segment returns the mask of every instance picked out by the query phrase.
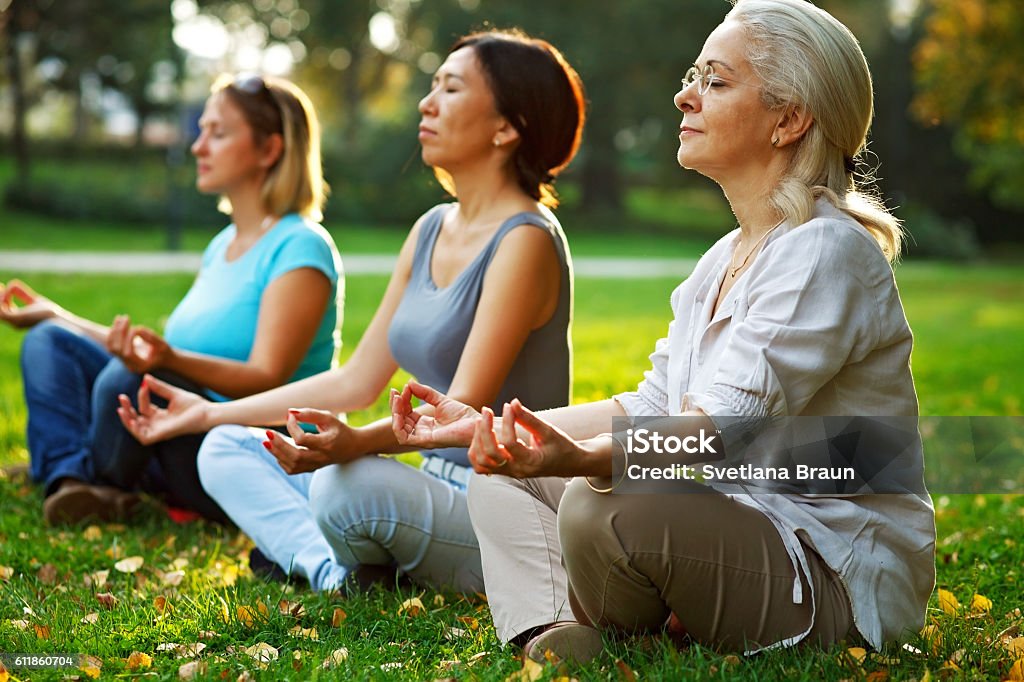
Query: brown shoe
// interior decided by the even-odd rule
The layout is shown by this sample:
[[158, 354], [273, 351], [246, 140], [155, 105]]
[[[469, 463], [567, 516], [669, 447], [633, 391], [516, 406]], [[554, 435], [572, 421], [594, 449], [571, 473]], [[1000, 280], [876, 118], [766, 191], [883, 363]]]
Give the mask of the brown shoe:
[[527, 642], [523, 649], [524, 656], [542, 664], [553, 657], [557, 661], [568, 661], [583, 665], [602, 653], [604, 645], [600, 631], [592, 627], [575, 622], [559, 622], [553, 624]]
[[80, 481], [68, 479], [61, 483], [56, 491], [46, 498], [43, 505], [43, 514], [45, 522], [50, 525], [65, 524], [78, 524], [89, 520], [102, 522], [126, 520], [131, 517], [140, 499], [138, 495], [109, 486], [94, 485]]

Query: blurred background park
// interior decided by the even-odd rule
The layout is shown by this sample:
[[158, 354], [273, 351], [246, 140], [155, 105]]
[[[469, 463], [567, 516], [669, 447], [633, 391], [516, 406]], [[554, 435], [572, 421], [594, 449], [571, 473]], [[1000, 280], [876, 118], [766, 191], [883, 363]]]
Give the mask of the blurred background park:
[[[216, 199], [194, 191], [195, 166], [188, 152], [207, 90], [218, 73], [252, 71], [288, 76], [311, 95], [324, 122], [325, 174], [333, 189], [324, 220], [344, 257], [396, 253], [412, 221], [445, 195], [419, 159], [416, 105], [454, 38], [475, 28], [518, 26], [557, 45], [580, 72], [587, 89], [589, 120], [580, 154], [559, 182], [560, 216], [577, 262], [592, 265], [576, 282], [574, 401], [596, 399], [634, 387], [669, 319], [668, 296], [700, 253], [735, 224], [718, 187], [675, 163], [679, 114], [671, 103], [681, 77], [729, 6], [724, 0], [261, 0], [246, 2], [194, 0], [0, 0], [0, 260], [0, 283], [19, 276], [67, 308], [104, 324], [120, 312], [157, 329], [187, 290], [195, 273], [37, 272], [28, 267], [28, 252], [198, 252], [229, 219], [216, 211]], [[912, 363], [923, 415], [1021, 415], [1024, 392], [1024, 10], [1019, 0], [818, 0], [859, 36], [875, 77], [876, 118], [863, 168], [875, 170], [884, 199], [904, 221], [910, 239], [896, 276], [916, 341]], [[76, 587], [75, 600], [51, 600], [34, 576], [48, 560], [84, 571], [106, 568], [112, 550], [144, 553], [153, 567], [170, 560], [175, 534], [191, 549], [189, 582], [199, 630], [224, 628], [199, 566], [235, 566], [229, 538], [216, 529], [180, 529], [156, 515], [139, 531], [121, 529], [76, 551], [77, 535], [48, 534], [38, 521], [39, 492], [0, 479], [0, 560], [21, 574], [0, 597], [0, 632], [22, 651], [91, 651], [116, 669], [132, 649], [147, 651], [170, 636], [142, 621], [150, 606], [138, 594], [92, 631], [72, 601], [93, 599]], [[1024, 552], [1024, 496], [950, 496], [935, 488], [939, 537], [939, 583], [966, 598], [978, 591], [996, 603], [985, 630], [1003, 634], [1021, 618], [1018, 583]], [[851, 679], [847, 657], [794, 652], [727, 669], [721, 660], [694, 651], [682, 656], [630, 646], [624, 658], [639, 670], [711, 670], [716, 679], [817, 677], [824, 663], [829, 679]], [[1013, 659], [995, 658], [977, 636], [977, 620], [962, 620], [946, 603], [939, 615], [943, 646], [918, 643], [922, 657], [905, 656], [898, 676], [925, 679], [946, 662], [1001, 678]], [[28, 460], [18, 358], [21, 333], [4, 326], [0, 328], [0, 465]], [[387, 645], [410, 638], [402, 621], [381, 624], [379, 613], [397, 603], [346, 604], [361, 638], [325, 636], [320, 658], [341, 638], [352, 650], [351, 669], [380, 664]], [[437, 658], [474, 658], [497, 646], [487, 625], [471, 644], [437, 645], [436, 633], [423, 626], [415, 647], [403, 651], [407, 676], [437, 678]], [[345, 360], [364, 330], [386, 285], [386, 275], [349, 272], [343, 334]], [[4, 624], [32, 603], [37, 624], [59, 622], [52, 641]], [[277, 602], [258, 580], [224, 593], [230, 605]], [[631, 279], [610, 278], [611, 262], [600, 258], [670, 258], [669, 271], [633, 262]], [[492, 654], [483, 677], [501, 679], [518, 665]], [[274, 618], [271, 639], [285, 651], [292, 622]], [[265, 679], [284, 679], [293, 673], [284, 661], [264, 671]], [[384, 400], [351, 420], [360, 424], [386, 413]], [[230, 643], [257, 636], [240, 626], [224, 635]], [[193, 637], [189, 619], [173, 620], [179, 638]], [[462, 622], [489, 621], [474, 605]], [[172, 679], [177, 664], [160, 668]]]
[[[106, 322], [122, 310], [157, 328], [189, 286], [191, 274], [134, 276], [127, 288], [122, 278], [84, 274], [37, 274], [18, 267], [25, 251], [199, 251], [227, 221], [212, 198], [194, 191], [195, 166], [188, 151], [210, 83], [221, 72], [255, 71], [288, 76], [311, 94], [324, 122], [325, 174], [333, 189], [324, 220], [344, 256], [396, 253], [409, 224], [445, 195], [419, 157], [417, 103], [454, 38], [476, 28], [518, 26], [559, 46], [585, 79], [590, 113], [581, 153], [558, 183], [563, 203], [559, 213], [577, 260], [595, 256], [679, 258], [679, 269], [646, 281], [581, 278], [577, 291], [575, 400], [584, 400], [632, 387], [668, 318], [667, 297], [694, 258], [735, 224], [727, 204], [712, 182], [679, 168], [674, 157], [680, 115], [671, 102], [681, 75], [699, 52], [704, 38], [729, 8], [724, 0], [644, 0], [633, 4], [576, 0], [256, 0], [249, 2], [194, 0], [0, 0], [0, 193], [0, 251], [13, 255], [0, 270], [0, 282], [19, 275], [78, 313]], [[883, 198], [905, 222], [910, 239], [897, 275], [917, 339], [913, 366], [925, 414], [1020, 414], [1024, 391], [1024, 352], [1019, 341], [1024, 327], [1024, 77], [1024, 11], [1017, 0], [820, 0], [859, 36], [875, 77], [876, 117], [862, 168], [876, 172]], [[23, 450], [23, 413], [16, 359], [20, 334], [0, 329], [0, 459]], [[342, 360], [356, 343], [385, 283], [380, 275], [350, 276]], [[624, 324], [635, 331], [627, 341], [618, 332]], [[635, 273], [650, 276], [655, 270], [634, 266]]]

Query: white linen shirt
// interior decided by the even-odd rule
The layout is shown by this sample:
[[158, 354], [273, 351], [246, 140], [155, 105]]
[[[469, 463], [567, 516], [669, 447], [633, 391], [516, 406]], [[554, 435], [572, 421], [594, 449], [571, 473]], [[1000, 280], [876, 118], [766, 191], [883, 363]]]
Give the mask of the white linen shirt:
[[[614, 396], [629, 416], [669, 416], [700, 408], [722, 429], [726, 445], [738, 431], [774, 416], [917, 416], [918, 406], [909, 364], [912, 338], [890, 267], [870, 232], [824, 199], [817, 200], [813, 219], [801, 225], [782, 224], [771, 234], [760, 253], [711, 314], [739, 235], [738, 229], [723, 237], [700, 259], [692, 274], [672, 294], [673, 321], [650, 357], [652, 365], [635, 391]], [[923, 625], [927, 601], [934, 586], [934, 511], [929, 494], [879, 494], [836, 497], [789, 494], [747, 494], [742, 487], [716, 482], [711, 486], [764, 513], [781, 534], [798, 576], [794, 585], [794, 604], [804, 601], [800, 572], [809, 575], [801, 538], [841, 577], [851, 601], [855, 626], [872, 646], [903, 638]], [[814, 614], [806, 632], [772, 646], [787, 646], [803, 639], [813, 624]]]

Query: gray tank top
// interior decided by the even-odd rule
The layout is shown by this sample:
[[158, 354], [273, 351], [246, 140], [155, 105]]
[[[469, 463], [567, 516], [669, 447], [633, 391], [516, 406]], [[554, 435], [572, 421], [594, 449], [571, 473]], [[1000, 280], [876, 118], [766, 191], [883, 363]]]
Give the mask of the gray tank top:
[[[571, 371], [572, 267], [566, 239], [559, 224], [552, 213], [521, 212], [505, 220], [484, 248], [446, 288], [437, 287], [431, 276], [431, 259], [444, 217], [453, 204], [443, 204], [430, 209], [422, 222], [414, 254], [410, 279], [389, 328], [388, 341], [393, 356], [401, 367], [423, 382], [445, 393], [449, 390], [475, 317], [488, 267], [503, 237], [519, 225], [531, 225], [548, 232], [558, 253], [561, 275], [557, 307], [549, 321], [530, 333], [492, 407], [499, 414], [504, 403], [518, 397], [530, 409], [546, 409], [568, 405], [571, 392]], [[463, 465], [468, 465], [467, 449], [449, 448], [423, 454], [433, 454]]]

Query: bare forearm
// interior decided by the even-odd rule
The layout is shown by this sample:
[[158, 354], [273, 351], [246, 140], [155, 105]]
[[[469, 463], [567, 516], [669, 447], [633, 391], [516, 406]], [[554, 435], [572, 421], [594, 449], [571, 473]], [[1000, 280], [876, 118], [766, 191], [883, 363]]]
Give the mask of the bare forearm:
[[279, 372], [273, 372], [268, 369], [243, 362], [175, 349], [171, 349], [164, 360], [160, 365], [160, 369], [173, 373], [222, 395], [232, 398], [238, 398], [254, 395], [274, 388], [282, 384], [285, 379], [281, 377]]
[[335, 412], [345, 412], [363, 407], [363, 395], [357, 390], [358, 384], [350, 378], [344, 367], [321, 373], [311, 377], [270, 390], [233, 401], [208, 405], [206, 413], [206, 430], [220, 424], [271, 425], [283, 424], [286, 420], [288, 408], [307, 407]]
[[51, 319], [58, 321], [65, 325], [73, 328], [105, 347], [109, 331], [109, 327], [84, 318], [62, 308], [58, 308]]

